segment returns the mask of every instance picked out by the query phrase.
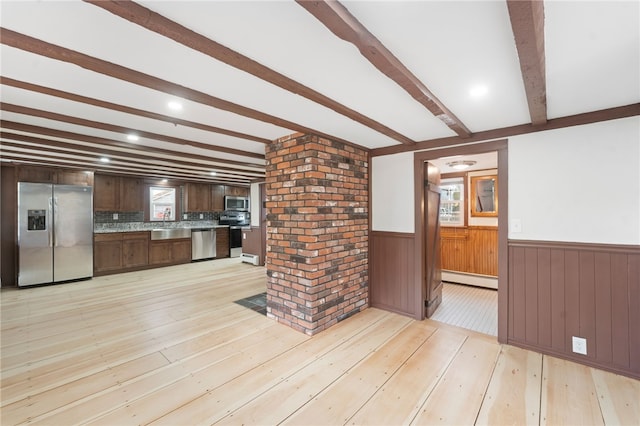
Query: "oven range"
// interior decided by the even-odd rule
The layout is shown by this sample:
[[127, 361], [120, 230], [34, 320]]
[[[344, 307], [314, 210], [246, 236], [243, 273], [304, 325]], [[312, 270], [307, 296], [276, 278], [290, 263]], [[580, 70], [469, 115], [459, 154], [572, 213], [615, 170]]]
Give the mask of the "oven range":
[[250, 213], [245, 211], [226, 210], [219, 216], [219, 225], [229, 225], [230, 229], [230, 257], [240, 257], [242, 253], [242, 227], [249, 226], [250, 222]]

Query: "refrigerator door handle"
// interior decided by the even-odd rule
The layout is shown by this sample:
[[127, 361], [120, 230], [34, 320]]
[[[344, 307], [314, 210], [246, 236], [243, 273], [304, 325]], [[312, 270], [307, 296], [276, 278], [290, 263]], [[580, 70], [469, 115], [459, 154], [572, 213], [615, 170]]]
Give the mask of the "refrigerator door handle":
[[54, 217], [53, 198], [49, 196], [48, 201], [49, 206], [48, 213], [47, 224], [48, 232], [47, 231], [48, 238], [48, 245], [49, 247], [53, 247], [53, 228], [52, 226]]
[[57, 223], [58, 219], [58, 199], [57, 197], [53, 197], [53, 222], [54, 226], [52, 227], [51, 228], [51, 232], [49, 235], [53, 234], [53, 246], [56, 247], [58, 246], [56, 229], [55, 228], [55, 224]]

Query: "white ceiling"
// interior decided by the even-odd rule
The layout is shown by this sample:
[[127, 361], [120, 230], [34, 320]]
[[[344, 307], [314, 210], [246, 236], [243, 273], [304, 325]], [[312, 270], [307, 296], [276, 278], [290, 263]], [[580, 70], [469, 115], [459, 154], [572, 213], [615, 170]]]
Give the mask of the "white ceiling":
[[[0, 26], [4, 29], [114, 64], [166, 81], [153, 88], [94, 71], [83, 58], [78, 65], [32, 52], [24, 38], [14, 47], [2, 37], [0, 48], [2, 143], [2, 161], [54, 164], [97, 170], [245, 184], [264, 175], [264, 144], [302, 129], [372, 149], [400, 146], [402, 141], [299, 94], [293, 93], [264, 80], [264, 74], [252, 75], [116, 15], [95, 4], [78, 1], [0, 1]], [[305, 86], [416, 143], [457, 137], [457, 133], [378, 69], [350, 43], [338, 37], [304, 7], [293, 1], [140, 1], [140, 5]], [[507, 1], [342, 1], [348, 12], [473, 133], [532, 123]], [[640, 3], [636, 1], [544, 1], [544, 52], [547, 120], [639, 103], [640, 95]], [[140, 115], [108, 105], [97, 106], [32, 87], [21, 88], [24, 82], [101, 101], [240, 133], [232, 135]], [[261, 120], [210, 106], [205, 102], [186, 99], [188, 89], [266, 114]], [[487, 95], [474, 99], [468, 91], [478, 85], [486, 86]], [[179, 99], [184, 109], [177, 113], [166, 109], [167, 101]], [[27, 136], [71, 144], [45, 146]], [[102, 150], [114, 159], [108, 166], [98, 162]], [[134, 144], [125, 139], [128, 132], [142, 134]], [[51, 113], [87, 120], [75, 121]], [[127, 156], [133, 153], [142, 154], [142, 159]], [[73, 137], [55, 130], [80, 134]], [[211, 170], [219, 171], [216, 177], [209, 176]]]

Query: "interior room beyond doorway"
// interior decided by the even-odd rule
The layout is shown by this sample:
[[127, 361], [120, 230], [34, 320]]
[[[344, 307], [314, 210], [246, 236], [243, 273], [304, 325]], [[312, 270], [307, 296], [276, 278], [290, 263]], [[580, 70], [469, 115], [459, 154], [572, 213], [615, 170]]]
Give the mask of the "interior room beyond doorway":
[[441, 178], [440, 219], [440, 242], [443, 289], [441, 306], [432, 314], [431, 319], [492, 335], [497, 337], [498, 241], [498, 213], [499, 201], [497, 191], [499, 185], [497, 151], [472, 155], [459, 155], [444, 157], [428, 161], [439, 169]]

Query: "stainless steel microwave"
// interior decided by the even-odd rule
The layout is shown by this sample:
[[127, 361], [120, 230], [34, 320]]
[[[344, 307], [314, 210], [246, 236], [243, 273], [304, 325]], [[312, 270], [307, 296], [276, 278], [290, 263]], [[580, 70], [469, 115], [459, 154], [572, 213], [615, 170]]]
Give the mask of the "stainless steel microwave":
[[224, 206], [225, 210], [244, 211], [249, 211], [249, 197], [229, 196], [224, 196]]

